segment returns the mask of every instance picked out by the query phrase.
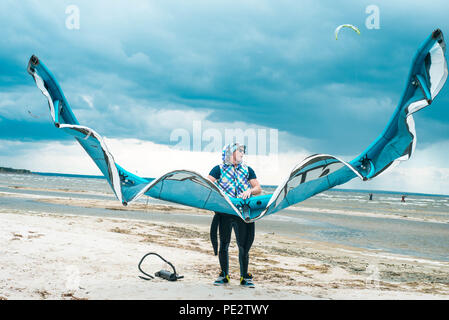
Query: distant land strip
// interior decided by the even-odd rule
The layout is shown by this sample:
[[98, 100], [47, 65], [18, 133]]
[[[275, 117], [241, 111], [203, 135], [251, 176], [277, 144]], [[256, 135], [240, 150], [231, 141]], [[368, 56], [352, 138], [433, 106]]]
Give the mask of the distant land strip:
[[8, 173], [25, 174], [31, 174], [33, 173], [29, 170], [23, 169], [17, 169], [5, 167], [0, 167], [0, 173]]

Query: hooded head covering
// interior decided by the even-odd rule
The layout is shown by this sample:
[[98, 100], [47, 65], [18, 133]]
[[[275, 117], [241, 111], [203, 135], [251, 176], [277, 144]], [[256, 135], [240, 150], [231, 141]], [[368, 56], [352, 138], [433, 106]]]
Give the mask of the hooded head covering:
[[225, 146], [222, 151], [222, 158], [223, 164], [232, 165], [233, 165], [232, 160], [233, 153], [240, 148], [242, 148], [245, 155], [246, 151], [246, 147], [245, 145], [241, 145], [238, 143], [232, 143]]
[[232, 143], [227, 145], [223, 148], [222, 155], [222, 160], [223, 162], [220, 166], [221, 175], [217, 182], [219, 186], [228, 196], [237, 198], [245, 191], [251, 187], [248, 179], [249, 175], [248, 167], [242, 162], [235, 165], [232, 162], [232, 157], [234, 152], [240, 148], [243, 148], [243, 153], [247, 152], [246, 151], [246, 146], [242, 145], [238, 143]]

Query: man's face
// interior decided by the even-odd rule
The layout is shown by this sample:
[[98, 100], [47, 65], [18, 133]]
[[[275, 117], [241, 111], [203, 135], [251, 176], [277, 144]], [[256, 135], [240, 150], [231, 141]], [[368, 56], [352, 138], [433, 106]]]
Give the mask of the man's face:
[[235, 152], [234, 150], [233, 156], [234, 164], [237, 164], [242, 162], [243, 156], [245, 151], [243, 146], [240, 146]]

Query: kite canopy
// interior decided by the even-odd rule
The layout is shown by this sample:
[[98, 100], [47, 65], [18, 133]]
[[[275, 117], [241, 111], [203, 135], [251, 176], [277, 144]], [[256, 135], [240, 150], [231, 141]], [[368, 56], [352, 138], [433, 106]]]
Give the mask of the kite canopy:
[[42, 62], [34, 54], [29, 60], [28, 71], [35, 81], [37, 86], [46, 97], [55, 126], [73, 136], [89, 155], [106, 178], [119, 201], [124, 205], [135, 200], [144, 194], [156, 198], [198, 208], [221, 212], [239, 216], [248, 223], [279, 211], [335, 186], [343, 184], [356, 177], [365, 181], [374, 178], [399, 162], [409, 159], [415, 149], [416, 136], [413, 113], [431, 104], [446, 82], [448, 72], [445, 54], [445, 44], [442, 33], [438, 28], [423, 42], [415, 54], [402, 96], [389, 122], [379, 137], [357, 157], [350, 162], [346, 162], [331, 155], [323, 154], [312, 155], [298, 164], [272, 194], [252, 197], [246, 200], [227, 197], [219, 187], [198, 173], [186, 170], [174, 170], [150, 182], [127, 171], [117, 164], [100, 135], [92, 129], [79, 124], [55, 78]]
[[343, 24], [339, 26], [335, 29], [335, 39], [338, 40], [338, 35], [341, 29], [345, 27], [345, 28], [349, 28], [353, 30], [359, 34], [360, 36], [360, 31], [356, 26], [349, 24]]

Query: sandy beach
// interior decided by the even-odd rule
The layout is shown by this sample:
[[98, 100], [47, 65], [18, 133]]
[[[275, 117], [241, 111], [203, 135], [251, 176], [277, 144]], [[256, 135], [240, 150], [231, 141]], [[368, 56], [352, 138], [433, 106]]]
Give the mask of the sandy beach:
[[[214, 255], [209, 239], [208, 226], [158, 221], [150, 221], [44, 213], [30, 213], [0, 208], [0, 299], [88, 299], [202, 299], [206, 300], [263, 299], [271, 300], [312, 299], [449, 299], [449, 262], [421, 259], [329, 243], [288, 237], [271, 232], [256, 231], [256, 238], [250, 253], [250, 272], [254, 274], [255, 289], [241, 288], [239, 284], [238, 251], [233, 237], [230, 249], [230, 263], [231, 283], [224, 287], [217, 287], [212, 284], [219, 272], [218, 258]], [[158, 278], [148, 281], [140, 279], [137, 266], [141, 258], [148, 252], [156, 252], [175, 265], [178, 273], [185, 277], [174, 283]], [[149, 274], [170, 267], [157, 257], [149, 256], [141, 266]], [[128, 206], [127, 210], [143, 210], [151, 212], [163, 212], [168, 217], [173, 208], [153, 205], [143, 208], [136, 204]], [[199, 214], [198, 210], [185, 209], [185, 214]], [[204, 211], [200, 214], [213, 216], [211, 212]], [[118, 206], [116, 202], [109, 201], [112, 207]], [[88, 205], [78, 202], [78, 206]], [[105, 201], [97, 204], [105, 206]]]

